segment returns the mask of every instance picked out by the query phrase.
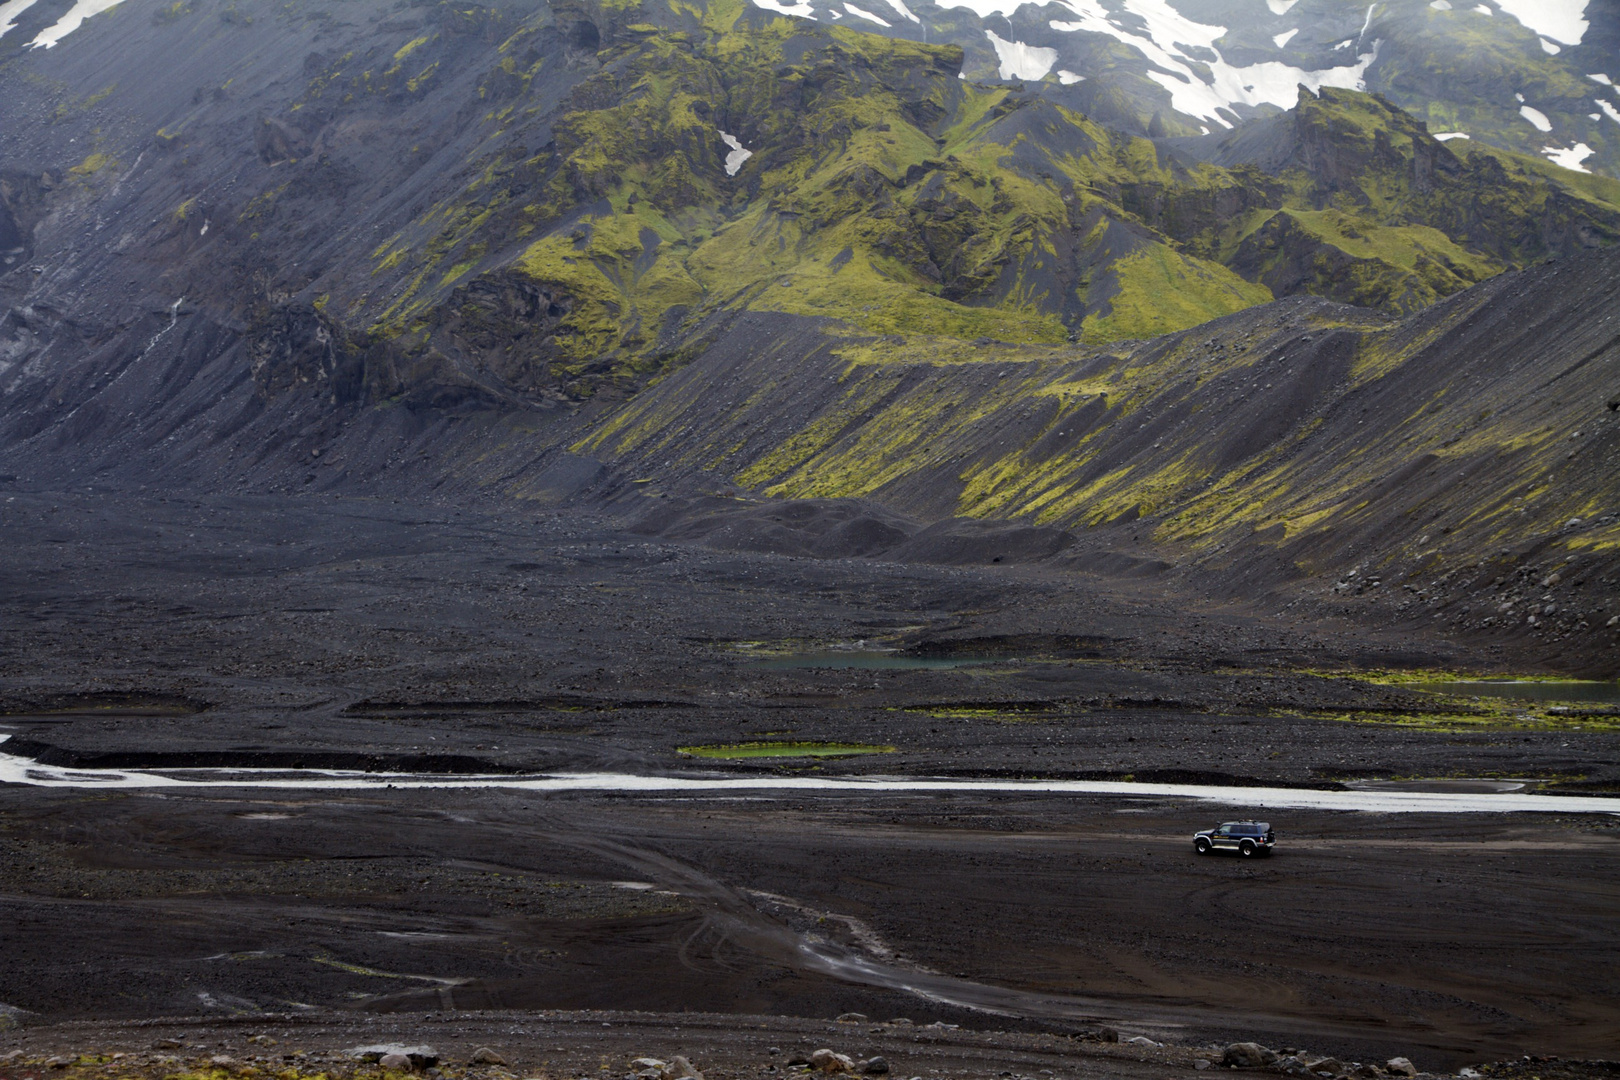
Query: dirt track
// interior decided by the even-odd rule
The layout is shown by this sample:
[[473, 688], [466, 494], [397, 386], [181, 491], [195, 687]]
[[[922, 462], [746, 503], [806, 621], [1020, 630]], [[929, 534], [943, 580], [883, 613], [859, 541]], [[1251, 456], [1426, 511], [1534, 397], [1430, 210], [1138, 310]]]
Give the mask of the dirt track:
[[[638, 1009], [831, 1018], [842, 1012], [1066, 1034], [1105, 1021], [1184, 1044], [1247, 1037], [1373, 1061], [1404, 1052], [1429, 1069], [1525, 1052], [1614, 1057], [1620, 1025], [1620, 832], [1613, 819], [1499, 815], [1401, 816], [1291, 812], [1274, 820], [1285, 845], [1269, 862], [1195, 858], [1187, 836], [1220, 815], [1187, 801], [961, 795], [849, 798], [538, 797], [497, 791], [330, 794], [88, 792], [0, 789], [0, 1000], [38, 1021], [327, 1010]], [[1510, 775], [1562, 779], [1559, 790], [1612, 786], [1619, 739], [1587, 730], [1434, 730], [1337, 720], [1411, 708], [1415, 695], [1296, 671], [1358, 663], [1462, 664], [1458, 647], [1196, 606], [1145, 587], [1022, 568], [964, 568], [746, 556], [635, 538], [581, 516], [516, 520], [370, 502], [212, 503], [21, 493], [3, 507], [0, 666], [12, 733], [62, 765], [350, 766], [407, 759], [432, 770], [614, 768], [640, 772], [815, 768], [810, 764], [694, 762], [676, 746], [779, 737], [888, 743], [896, 752], [822, 763], [822, 773], [1177, 777], [1317, 785], [1356, 776]], [[823, 644], [865, 639], [994, 661], [952, 670], [829, 670], [753, 667], [734, 641]]]

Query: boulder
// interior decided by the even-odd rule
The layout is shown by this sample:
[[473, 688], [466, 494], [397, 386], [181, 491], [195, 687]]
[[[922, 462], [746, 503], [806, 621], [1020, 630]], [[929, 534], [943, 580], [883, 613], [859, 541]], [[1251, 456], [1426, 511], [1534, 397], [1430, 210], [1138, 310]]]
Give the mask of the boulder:
[[383, 1055], [378, 1059], [377, 1064], [386, 1071], [403, 1072], [413, 1071], [412, 1061], [408, 1056], [396, 1052]]
[[665, 1071], [666, 1080], [704, 1080], [703, 1074], [693, 1066], [691, 1062], [684, 1056], [677, 1055], [673, 1057]]
[[868, 1075], [886, 1075], [890, 1070], [888, 1062], [882, 1056], [875, 1056], [863, 1062], [861, 1066], [861, 1073]]
[[431, 1046], [423, 1045], [383, 1044], [374, 1044], [353, 1048], [345, 1052], [348, 1056], [364, 1061], [375, 1063], [380, 1061], [382, 1057], [391, 1054], [399, 1054], [410, 1059], [412, 1069], [423, 1070], [437, 1066], [439, 1059], [437, 1053]]
[[1195, 1070], [1202, 1071], [1209, 1069], [1213, 1064], [1209, 1059], [1198, 1058], [1193, 1062]]
[[1418, 1076], [1418, 1071], [1414, 1064], [1405, 1056], [1390, 1058], [1383, 1066], [1387, 1072], [1393, 1075], [1410, 1078]]
[[1108, 1043], [1118, 1043], [1120, 1040], [1120, 1035], [1117, 1029], [1110, 1026], [1102, 1026], [1097, 1034], [1100, 1041]]
[[841, 1022], [858, 1023], [867, 1021], [869, 1019], [867, 1015], [857, 1012], [847, 1012], [841, 1014], [836, 1017], [836, 1022]]
[[825, 1073], [834, 1074], [851, 1074], [856, 1071], [854, 1061], [846, 1055], [834, 1052], [830, 1049], [825, 1048], [814, 1051], [810, 1056], [809, 1063], [813, 1068]]
[[507, 1063], [501, 1056], [492, 1049], [487, 1047], [479, 1047], [472, 1055], [470, 1060], [473, 1065], [490, 1065], [503, 1066]]
[[0, 1065], [10, 1065], [22, 1059], [23, 1055], [23, 1051], [19, 1049], [14, 1049], [4, 1054], [0, 1054]]
[[1224, 1049], [1222, 1063], [1226, 1065], [1241, 1068], [1259, 1068], [1275, 1063], [1278, 1059], [1274, 1052], [1254, 1042], [1237, 1042], [1229, 1045]]
[[1148, 1047], [1161, 1047], [1163, 1044], [1144, 1036], [1134, 1036], [1124, 1040], [1126, 1044]]

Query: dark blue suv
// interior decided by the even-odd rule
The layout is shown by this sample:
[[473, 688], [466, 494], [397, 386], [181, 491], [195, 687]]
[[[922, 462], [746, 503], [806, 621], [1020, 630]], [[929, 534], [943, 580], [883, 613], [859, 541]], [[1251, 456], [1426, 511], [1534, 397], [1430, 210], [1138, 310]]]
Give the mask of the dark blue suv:
[[1275, 844], [1275, 835], [1268, 822], [1240, 821], [1223, 823], [1216, 828], [1199, 832], [1194, 837], [1194, 846], [1197, 854], [1206, 855], [1216, 850], [1235, 851], [1245, 857], [1270, 854]]

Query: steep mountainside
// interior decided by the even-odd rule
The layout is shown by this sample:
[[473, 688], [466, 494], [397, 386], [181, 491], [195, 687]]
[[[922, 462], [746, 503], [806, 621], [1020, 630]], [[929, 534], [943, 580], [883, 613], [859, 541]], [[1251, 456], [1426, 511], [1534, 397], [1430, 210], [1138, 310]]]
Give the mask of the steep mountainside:
[[[961, 79], [962, 50], [855, 32], [743, 3], [479, 6], [126, 0], [60, 39], [0, 61], [0, 466], [38, 483], [106, 477], [278, 490], [428, 487], [639, 505], [663, 494], [645, 528], [849, 556], [1073, 558], [1087, 565], [1155, 571], [1173, 564], [1243, 595], [1377, 606], [1381, 618], [1409, 618], [1433, 602], [1467, 632], [1541, 636], [1574, 655], [1615, 645], [1603, 604], [1546, 601], [1565, 615], [1485, 614], [1484, 600], [1570, 560], [1588, 595], [1616, 593], [1615, 332], [1620, 184], [1475, 142], [1441, 141], [1386, 99], [1349, 90], [1296, 91], [1295, 108], [1203, 143], [1122, 133], [1033, 90]], [[770, 521], [770, 504], [683, 501], [695, 492], [744, 490], [803, 500], [800, 525]], [[1427, 589], [1404, 606], [1364, 597], [1370, 575]]]
[[1302, 92], [1297, 109], [1222, 152], [1234, 167], [1207, 164], [1108, 128], [1038, 95], [960, 80], [961, 51], [831, 28], [728, 0], [702, 8], [656, 4], [502, 9], [427, 3], [404, 9], [179, 5], [131, 2], [93, 18], [55, 48], [25, 51], [0, 68], [0, 89], [20, 122], [0, 134], [12, 246], [4, 288], [12, 393], [27, 398], [30, 375], [49, 369], [51, 386], [82, 362], [87, 388], [161, 329], [166, 312], [195, 313], [241, 343], [247, 368], [267, 391], [329, 377], [338, 398], [536, 402], [626, 390], [706, 339], [713, 318], [743, 309], [832, 317], [867, 332], [931, 333], [1022, 342], [1139, 338], [1182, 329], [1274, 297], [1306, 292], [1405, 313], [1510, 266], [1620, 237], [1620, 184], [1480, 147], [1457, 155], [1388, 103], [1348, 91]]

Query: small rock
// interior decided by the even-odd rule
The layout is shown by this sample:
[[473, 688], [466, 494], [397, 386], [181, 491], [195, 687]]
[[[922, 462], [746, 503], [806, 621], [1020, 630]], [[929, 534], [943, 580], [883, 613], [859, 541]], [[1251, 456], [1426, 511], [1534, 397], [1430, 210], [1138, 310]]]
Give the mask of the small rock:
[[[887, 1023], [892, 1026], [914, 1026], [914, 1022], [911, 1019], [903, 1017], [899, 1017], [888, 1020]], [[1616, 623], [1620, 623], [1620, 617], [1617, 616]]]
[[1410, 1078], [1418, 1076], [1418, 1071], [1414, 1064], [1407, 1058], [1402, 1056], [1389, 1059], [1385, 1064], [1384, 1069], [1391, 1074]]
[[265, 1034], [258, 1034], [248, 1038], [246, 1041], [251, 1044], [259, 1045], [269, 1047], [277, 1046], [277, 1040]]
[[376, 1063], [385, 1070], [398, 1072], [413, 1071], [412, 1061], [407, 1055], [396, 1053], [390, 1053], [381, 1056]]
[[665, 1073], [667, 1080], [704, 1080], [703, 1074], [693, 1066], [686, 1057], [678, 1055], [672, 1058]]
[[1213, 1064], [1210, 1060], [1200, 1058], [1194, 1060], [1194, 1066], [1195, 1070], [1202, 1071], [1209, 1069]]
[[154, 1041], [152, 1045], [153, 1049], [162, 1050], [169, 1050], [180, 1049], [183, 1045], [180, 1040], [171, 1038], [163, 1038]]
[[856, 1072], [854, 1060], [846, 1055], [834, 1052], [830, 1049], [825, 1048], [814, 1051], [810, 1056], [809, 1063], [813, 1068], [829, 1074], [836, 1073], [850, 1074]]
[[867, 1075], [886, 1075], [890, 1070], [888, 1062], [882, 1056], [875, 1056], [866, 1060], [861, 1067], [861, 1072]]
[[634, 1059], [631, 1063], [631, 1068], [638, 1073], [652, 1071], [661, 1073], [668, 1068], [667, 1063], [659, 1059], [647, 1057]]
[[1104, 1026], [1099, 1029], [1098, 1036], [1099, 1040], [1106, 1043], [1118, 1043], [1120, 1040], [1120, 1034], [1117, 1029], [1110, 1026]]
[[73, 1059], [67, 1057], [55, 1056], [48, 1059], [45, 1064], [49, 1067], [55, 1069], [60, 1069], [65, 1068], [73, 1063]]
[[1255, 1042], [1240, 1042], [1228, 1045], [1223, 1051], [1223, 1064], [1241, 1068], [1258, 1068], [1277, 1062], [1277, 1054]]
[[209, 1059], [209, 1063], [218, 1068], [229, 1069], [237, 1063], [231, 1055], [221, 1055], [215, 1055]]
[[1125, 1040], [1127, 1044], [1150, 1047], [1161, 1047], [1163, 1044], [1144, 1036], [1134, 1036]]
[[1620, 627], [1620, 615], [1611, 617], [1605, 625], [1609, 628], [1613, 628]]
[[20, 1060], [23, 1056], [23, 1052], [19, 1049], [14, 1049], [0, 1056], [0, 1064], [9, 1065]]
[[836, 1022], [858, 1023], [867, 1021], [869, 1019], [867, 1015], [857, 1012], [847, 1012], [836, 1016]]

